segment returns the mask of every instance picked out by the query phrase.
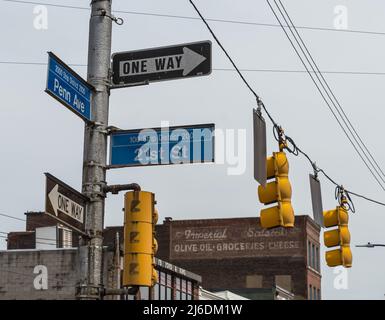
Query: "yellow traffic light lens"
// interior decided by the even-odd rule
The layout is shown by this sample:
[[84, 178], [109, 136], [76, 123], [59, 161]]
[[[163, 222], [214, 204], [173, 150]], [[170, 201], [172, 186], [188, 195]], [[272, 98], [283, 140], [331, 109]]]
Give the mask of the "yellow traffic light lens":
[[324, 232], [324, 240], [325, 246], [329, 247], [333, 247], [333, 246], [350, 244], [350, 234], [349, 230], [347, 226], [341, 226], [336, 229]]
[[277, 177], [277, 181], [273, 181], [269, 183], [268, 182], [264, 188], [262, 185], [258, 186], [258, 195], [260, 203], [268, 204], [280, 201], [291, 201], [292, 191], [291, 185], [287, 177], [283, 178]]
[[328, 266], [333, 267], [337, 266], [342, 265], [347, 268], [352, 266], [352, 254], [351, 250], [349, 246], [343, 246], [340, 248], [335, 250], [327, 251], [325, 255], [327, 264]]
[[340, 265], [342, 265], [342, 260], [341, 251], [340, 249], [336, 249], [336, 250], [327, 251], [325, 254], [326, 261], [328, 266], [330, 267], [334, 267]]
[[336, 246], [340, 244], [340, 234], [338, 229], [333, 229], [335, 230], [325, 231], [324, 234], [324, 242], [326, 247], [332, 247]]
[[261, 203], [268, 204], [273, 203], [278, 201], [278, 196], [277, 192], [278, 192], [277, 188], [277, 184], [274, 180], [273, 182], [267, 183], [265, 187], [261, 186], [263, 185], [258, 186], [258, 194], [259, 200]]
[[262, 228], [270, 228], [277, 227], [282, 225], [282, 221], [279, 213], [279, 209], [278, 206], [275, 206], [270, 208], [262, 209], [260, 213], [260, 221]]
[[271, 208], [262, 209], [260, 213], [260, 220], [262, 228], [272, 228], [281, 226], [286, 227], [294, 227], [294, 219], [295, 221], [294, 211], [290, 202], [282, 202], [279, 206], [269, 207]]
[[347, 210], [341, 207], [337, 207], [336, 209], [325, 211], [323, 212], [324, 220], [324, 226], [327, 227], [331, 227], [339, 225], [344, 225], [348, 224], [348, 215]]

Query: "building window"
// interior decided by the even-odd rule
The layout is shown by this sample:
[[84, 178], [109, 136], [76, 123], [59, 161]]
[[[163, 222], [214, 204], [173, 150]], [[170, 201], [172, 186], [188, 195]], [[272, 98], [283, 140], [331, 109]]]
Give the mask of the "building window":
[[171, 274], [167, 274], [166, 289], [166, 299], [169, 300], [173, 300], [172, 291], [172, 276]]
[[181, 300], [181, 279], [177, 277], [175, 277], [175, 299], [177, 300]]
[[318, 300], [317, 295], [316, 289], [317, 288], [313, 287], [313, 298], [314, 300]]
[[160, 300], [166, 300], [166, 274], [164, 272], [160, 272]]
[[321, 300], [320, 289], [317, 289], [317, 294], [318, 300]]
[[192, 284], [190, 281], [187, 281], [187, 300], [191, 300], [193, 299]]
[[159, 284], [155, 284], [152, 290], [153, 292], [153, 300], [159, 300]]
[[313, 293], [312, 289], [312, 285], [309, 285], [309, 300], [313, 300], [312, 293]]
[[149, 288], [147, 287], [140, 287], [140, 300], [149, 300]]
[[313, 268], [315, 268], [315, 246], [316, 245], [312, 244], [312, 257], [311, 261], [312, 259], [311, 263], [312, 261], [311, 266]]
[[181, 292], [182, 290], [181, 296], [181, 300], [187, 300], [187, 285], [186, 280], [182, 279], [181, 282]]
[[320, 247], [316, 246], [316, 266], [315, 266], [317, 271], [320, 271], [320, 261], [319, 252], [319, 248]]

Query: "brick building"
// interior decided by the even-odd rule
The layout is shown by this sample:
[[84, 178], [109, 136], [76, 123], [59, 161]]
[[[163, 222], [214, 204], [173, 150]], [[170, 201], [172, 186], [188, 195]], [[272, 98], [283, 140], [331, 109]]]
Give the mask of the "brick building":
[[278, 228], [267, 230], [262, 229], [259, 222], [259, 218], [243, 218], [188, 220], [174, 221], [168, 217], [161, 225], [157, 225], [157, 238], [160, 245], [158, 253], [159, 257], [172, 263], [183, 267], [202, 276], [202, 287], [212, 291], [229, 290], [252, 299], [263, 290], [278, 286], [294, 294], [296, 299], [321, 299], [321, 284], [319, 238], [320, 228], [309, 216], [296, 216], [295, 228]]
[[[58, 224], [57, 221], [42, 212], [26, 212], [26, 231], [16, 232], [9, 232], [7, 242], [7, 251], [0, 251], [0, 300], [7, 299], [75, 299], [77, 282], [79, 281], [79, 272], [80, 258], [78, 248], [78, 236], [70, 230]], [[155, 267], [158, 273], [159, 283], [152, 288], [142, 287], [136, 296], [106, 296], [105, 299], [113, 299], [174, 300], [194, 300], [199, 299], [199, 291], [202, 280], [200, 276], [182, 268], [160, 259], [155, 259]], [[104, 233], [103, 276], [103, 283], [105, 288], [116, 289], [120, 284], [123, 263], [122, 240], [117, 244], [117, 231], [120, 235], [120, 239], [123, 239], [122, 235], [123, 227], [106, 228]]]
[[[251, 299], [274, 299], [278, 296], [290, 299], [321, 299], [321, 284], [319, 238], [320, 228], [309, 216], [296, 216], [295, 227], [290, 229], [280, 228], [265, 230], [260, 227], [259, 218], [243, 218], [188, 220], [173, 221], [170, 217], [156, 227], [159, 246], [157, 265], [160, 283], [150, 290], [142, 288], [140, 299], [198, 299], [200, 285], [213, 292], [228, 290]], [[27, 267], [22, 262], [25, 256], [31, 255], [44, 260], [46, 255], [50, 255], [46, 249], [77, 247], [79, 238], [69, 230], [57, 224], [57, 222], [42, 212], [27, 212], [26, 231], [8, 233], [8, 249], [19, 249], [19, 251], [0, 252], [0, 264], [19, 273], [27, 268], [30, 276], [33, 269], [29, 263]], [[120, 248], [123, 248], [123, 226], [106, 227], [103, 234], [106, 251], [104, 266], [105, 285], [112, 286], [116, 275], [110, 270], [114, 270], [116, 235], [119, 234]], [[70, 260], [77, 264], [77, 249], [65, 249], [66, 254], [71, 256]], [[4, 294], [5, 282], [0, 281], [0, 298], [10, 297], [8, 293]], [[66, 279], [64, 288], [55, 290], [64, 290], [68, 287], [75, 288], [73, 281]], [[19, 252], [20, 249], [36, 249], [44, 249], [35, 253]], [[63, 283], [60, 265], [56, 280], [58, 284]], [[20, 262], [15, 266], [9, 259], [12, 255], [21, 257], [11, 260]], [[71, 275], [75, 274], [75, 266], [71, 264]], [[68, 271], [69, 265], [62, 269], [65, 275]], [[50, 226], [55, 228], [48, 233], [46, 228]], [[73, 293], [66, 297], [75, 297]], [[57, 255], [62, 255], [59, 249]], [[56, 264], [51, 269], [56, 269]]]

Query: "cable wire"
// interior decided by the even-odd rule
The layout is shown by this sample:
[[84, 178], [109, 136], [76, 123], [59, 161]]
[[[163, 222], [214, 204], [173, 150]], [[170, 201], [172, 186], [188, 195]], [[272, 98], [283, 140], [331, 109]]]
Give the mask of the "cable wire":
[[[192, 0], [189, 1], [214, 38], [217, 43], [224, 52], [229, 59], [239, 75], [251, 92], [257, 99], [258, 102], [259, 96], [251, 87], [245, 79], [237, 67], [235, 63], [231, 58], [218, 39], [201, 13]], [[286, 140], [288, 137], [290, 142], [293, 146], [293, 149], [289, 150], [292, 153], [300, 153], [306, 157], [309, 161], [316, 173], [321, 173], [331, 182], [337, 186], [341, 186], [331, 178], [329, 177], [323, 169], [317, 168], [314, 161], [303, 151], [297, 146], [292, 138], [286, 136]], [[358, 194], [345, 190], [353, 195], [360, 196], [365, 199], [373, 202], [380, 205], [385, 206], [385, 203], [380, 202]], [[273, 124], [273, 129], [276, 130], [277, 124], [267, 111], [267, 110], [262, 101], [259, 101], [262, 105], [265, 111], [269, 117]]]
[[[375, 31], [358, 30], [346, 29], [341, 29], [321, 27], [301, 26], [297, 26], [298, 29], [310, 30], [315, 31], [322, 31], [348, 33], [368, 35], [378, 35], [382, 36], [385, 35], [385, 32]], [[195, 20], [200, 20], [200, 18], [188, 16], [165, 14], [133, 11], [121, 10], [113, 10], [114, 13], [118, 13], [136, 15], [159, 17], [176, 19]], [[277, 24], [253, 22], [234, 20], [218, 19], [208, 18], [207, 21], [214, 22], [234, 24], [245, 25], [251, 25], [256, 26], [267, 27], [280, 28], [280, 25]], [[67, 5], [63, 5], [48, 3], [33, 1], [9, 0], [2, 0], [6, 2], [23, 4], [42, 5], [53, 7], [72, 9], [86, 10], [90, 10], [90, 7], [83, 7]]]
[[[47, 238], [37, 237], [33, 238], [35, 239], [42, 240], [53, 241], [57, 241], [58, 239]], [[12, 233], [14, 232], [10, 232], [0, 231], [1, 234], [4, 234], [9, 235], [7, 234]], [[17, 231], [16, 233], [18, 233]]]
[[[362, 140], [360, 136], [352, 124], [350, 120], [346, 114], [339, 101], [330, 87], [328, 83], [324, 77], [317, 64], [313, 58], [311, 54], [294, 24], [281, 0], [278, 0], [282, 7], [285, 13], [289, 20], [290, 24], [296, 33], [306, 51], [309, 56], [315, 67], [317, 72], [315, 74], [317, 75], [317, 73], [320, 75], [328, 90], [331, 94], [337, 104], [343, 115], [343, 116], [339, 113], [345, 124], [348, 128], [351, 127], [354, 133], [349, 130], [357, 143], [360, 146], [360, 142], [375, 164], [373, 165], [372, 161], [368, 158], [364, 150], [360, 147], [360, 148], [377, 173], [380, 177], [383, 182], [385, 181], [381, 176], [380, 171], [385, 178], [385, 174], [375, 159], [372, 154], [368, 149], [366, 145]], [[358, 137], [359, 142], [355, 139], [354, 134]], [[345, 122], [344, 117], [347, 119], [348, 124]], [[289, 24], [285, 18], [283, 14], [282, 16], [284, 17], [286, 23]], [[279, 10], [279, 8], [275, 0], [274, 1], [275, 3]], [[379, 168], [380, 172], [376, 169]], [[329, 95], [330, 100], [333, 101], [330, 97]], [[282, 11], [280, 10], [280, 11], [282, 15]], [[312, 64], [309, 62], [310, 66]], [[314, 72], [316, 71], [312, 68]], [[336, 107], [336, 108], [338, 112], [338, 108]]]
[[[245, 69], [237, 69], [241, 72], [256, 72], [277, 73], [307, 73], [307, 71], [301, 70], [277, 69], [256, 69], [249, 68]], [[385, 72], [378, 72], [356, 71], [334, 71], [330, 70], [328, 71], [320, 71], [324, 74], [330, 74], [353, 75], [366, 75], [385, 76]], [[34, 62], [12, 61], [0, 61], [0, 64], [9, 65], [30, 65], [43, 66], [47, 66], [47, 62]], [[237, 70], [230, 68], [212, 68], [213, 71], [222, 71], [237, 72]], [[78, 64], [70, 63], [69, 66], [74, 67], [87, 67], [87, 64]], [[314, 71], [310, 71], [311, 73], [315, 73]]]
[[[385, 191], [385, 187], [383, 185], [379, 180], [377, 176], [369, 166], [359, 151], [339, 119], [334, 112], [321, 89], [320, 89], [319, 85], [321, 85], [325, 92], [328, 97], [347, 127], [353, 138], [374, 169], [378, 175], [378, 170], [374, 166], [357, 140], [352, 131], [348, 125], [333, 101], [330, 94], [323, 84], [318, 75], [320, 72], [317, 67], [318, 71], [314, 70], [313, 66], [305, 52], [291, 28], [289, 29], [306, 59], [313, 71], [319, 82], [318, 84], [312, 74], [309, 70], [301, 55], [287, 32], [278, 16], [269, 1], [270, 0], [266, 0], [278, 22], [280, 23], [285, 34], [296, 53], [300, 60], [304, 66], [310, 77], [331, 112], [346, 136], [361, 159], [381, 188]], [[280, 12], [286, 23], [288, 23], [280, 8], [274, 0], [274, 2]], [[380, 175], [380, 179], [384, 181], [384, 180]]]

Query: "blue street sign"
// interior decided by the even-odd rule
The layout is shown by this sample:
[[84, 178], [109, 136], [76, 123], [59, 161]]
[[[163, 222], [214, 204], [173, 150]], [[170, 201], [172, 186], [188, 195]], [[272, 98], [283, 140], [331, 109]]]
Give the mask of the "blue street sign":
[[91, 121], [91, 103], [92, 87], [68, 66], [57, 57], [53, 53], [49, 52], [47, 81], [46, 92], [80, 117], [87, 121]]
[[110, 168], [156, 165], [161, 165], [191, 163], [214, 162], [214, 124], [170, 127], [161, 128], [118, 131], [112, 133], [110, 143]]

